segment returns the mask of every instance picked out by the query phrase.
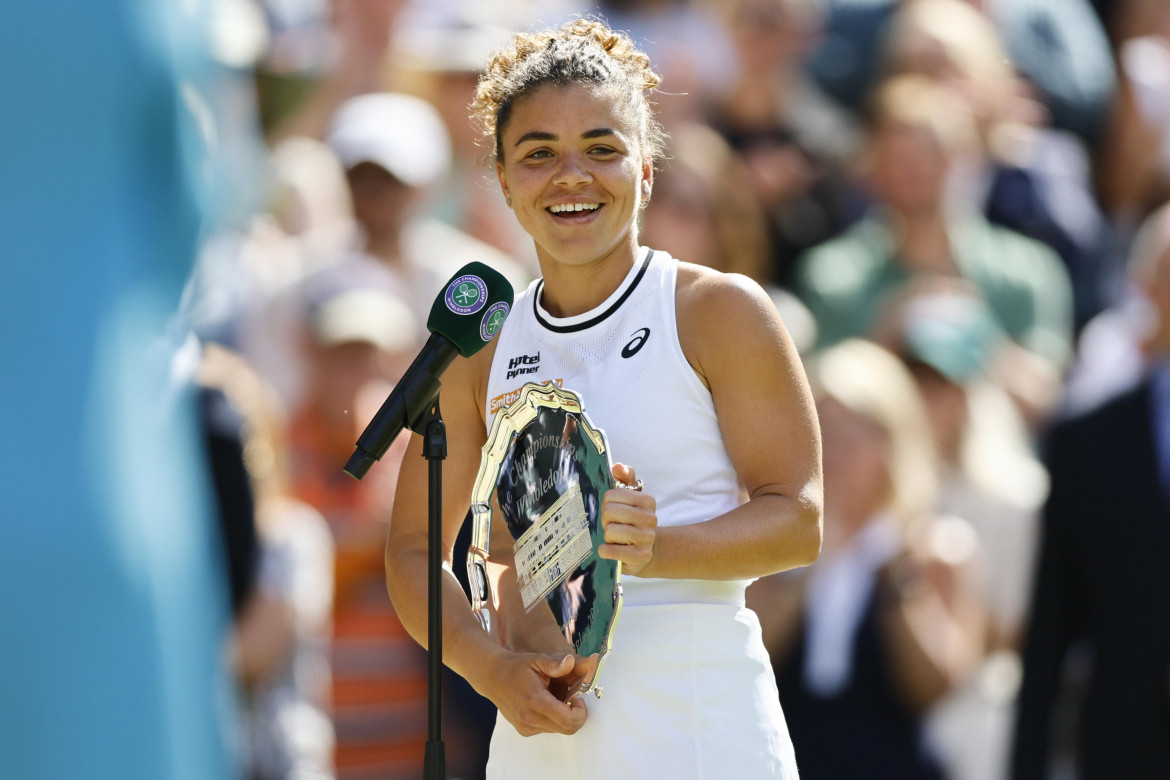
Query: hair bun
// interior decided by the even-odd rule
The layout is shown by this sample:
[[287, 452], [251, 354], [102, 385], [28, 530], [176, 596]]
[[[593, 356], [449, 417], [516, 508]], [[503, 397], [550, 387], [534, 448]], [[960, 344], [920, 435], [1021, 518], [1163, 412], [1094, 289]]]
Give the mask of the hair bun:
[[500, 154], [500, 129], [510, 116], [511, 107], [516, 99], [544, 84], [616, 84], [634, 94], [643, 146], [652, 157], [658, 158], [662, 155], [663, 134], [651, 111], [648, 96], [660, 83], [660, 77], [651, 69], [650, 60], [625, 33], [613, 30], [598, 18], [576, 18], [558, 28], [537, 32], [516, 34], [507, 46], [490, 57], [478, 85], [471, 110], [484, 135], [492, 139], [496, 156]]

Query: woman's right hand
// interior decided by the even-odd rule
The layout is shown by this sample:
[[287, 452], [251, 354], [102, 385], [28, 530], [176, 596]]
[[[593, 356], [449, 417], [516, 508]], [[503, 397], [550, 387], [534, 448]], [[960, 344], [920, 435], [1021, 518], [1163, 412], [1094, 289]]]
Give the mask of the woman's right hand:
[[573, 654], [559, 655], [504, 651], [486, 671], [488, 683], [477, 689], [494, 703], [504, 717], [523, 737], [543, 733], [573, 734], [584, 725], [588, 710], [581, 696], [575, 696], [567, 702], [559, 700], [550, 689], [558, 680], [579, 678], [581, 673]]
[[623, 574], [640, 575], [653, 558], [657, 528], [656, 501], [652, 495], [643, 491], [634, 469], [624, 464], [618, 463], [612, 466], [612, 474], [618, 486], [605, 492], [602, 501], [601, 523], [604, 530], [604, 543], [598, 546], [597, 553], [600, 558], [621, 561]]

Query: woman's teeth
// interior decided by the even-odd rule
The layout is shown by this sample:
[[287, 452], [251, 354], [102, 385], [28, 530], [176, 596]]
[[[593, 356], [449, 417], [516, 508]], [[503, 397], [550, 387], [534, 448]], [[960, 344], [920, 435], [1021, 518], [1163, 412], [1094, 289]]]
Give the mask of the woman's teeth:
[[599, 203], [577, 203], [575, 204], [567, 204], [555, 205], [548, 208], [553, 214], [585, 211], [593, 211], [600, 207]]

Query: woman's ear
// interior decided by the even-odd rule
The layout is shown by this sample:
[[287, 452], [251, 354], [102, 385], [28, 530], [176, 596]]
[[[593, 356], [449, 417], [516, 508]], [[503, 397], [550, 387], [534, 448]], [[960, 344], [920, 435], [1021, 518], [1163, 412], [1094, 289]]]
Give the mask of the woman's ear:
[[495, 165], [497, 177], [498, 180], [507, 205], [511, 208], [511, 198], [502, 163], [497, 161]]

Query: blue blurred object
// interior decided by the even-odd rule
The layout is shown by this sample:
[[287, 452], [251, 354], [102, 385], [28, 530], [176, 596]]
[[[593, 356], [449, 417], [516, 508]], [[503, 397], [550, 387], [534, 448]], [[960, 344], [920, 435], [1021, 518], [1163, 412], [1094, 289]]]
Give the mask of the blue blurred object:
[[896, 9], [895, 0], [828, 0], [824, 3], [826, 12], [826, 25], [819, 43], [808, 55], [807, 68], [821, 88], [845, 107], [862, 114], [869, 97], [882, 75], [881, 60], [887, 28]]
[[1104, 28], [1088, 0], [992, 0], [986, 6], [986, 12], [999, 29], [1012, 61], [1037, 89], [1041, 100], [1051, 112], [1053, 126], [1070, 131], [1092, 143], [1098, 141], [1116, 88], [1116, 76], [1112, 53]]
[[0, 627], [0, 778], [135, 780], [231, 778], [238, 773], [228, 738], [233, 691], [222, 659], [228, 619], [225, 585], [203, 461], [195, 436], [194, 395], [171, 380], [174, 346], [164, 336], [193, 262], [202, 213], [207, 212], [206, 153], [197, 124], [200, 79], [208, 74], [207, 45], [192, 15], [201, 3], [140, 0], [66, 0], [46, 4], [10, 3], [0, 6], [0, 106], [0, 259]]

